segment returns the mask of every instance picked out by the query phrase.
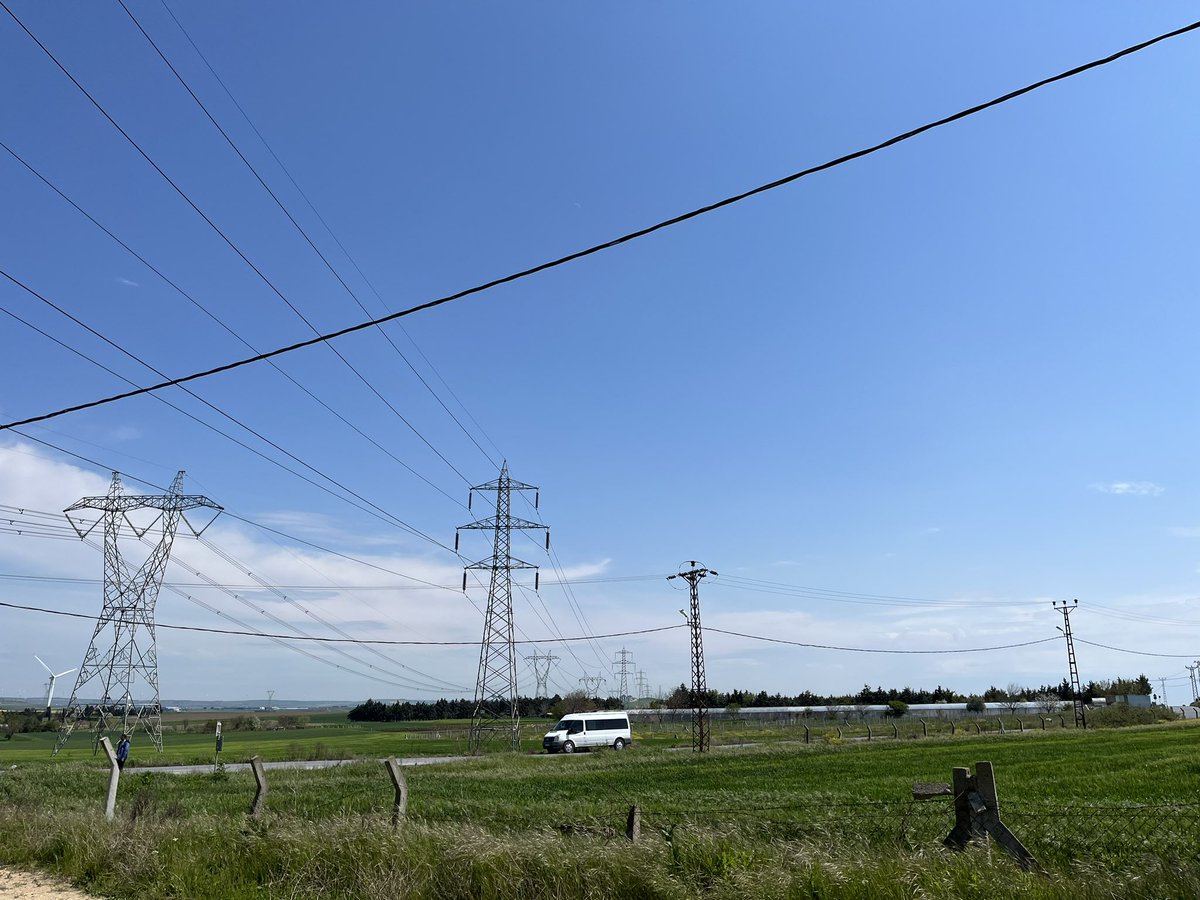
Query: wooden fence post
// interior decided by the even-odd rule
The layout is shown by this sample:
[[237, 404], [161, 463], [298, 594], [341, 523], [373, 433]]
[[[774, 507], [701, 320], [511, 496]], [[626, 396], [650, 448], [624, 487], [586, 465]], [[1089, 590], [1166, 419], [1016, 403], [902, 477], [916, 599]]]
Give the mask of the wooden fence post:
[[928, 733], [926, 721], [923, 719], [919, 719], [922, 727], [923, 733], [923, 737], [927, 737]]
[[955, 825], [943, 843], [952, 849], [962, 850], [972, 841], [989, 835], [1026, 870], [1041, 870], [1036, 860], [1013, 833], [1002, 823], [993, 768], [991, 762], [976, 762], [976, 775], [970, 776], [968, 768], [953, 768], [953, 787], [955, 814]]
[[893, 731], [893, 737], [898, 739], [898, 728], [894, 720], [891, 724]]
[[956, 735], [956, 725], [954, 719], [951, 718], [949, 721], [951, 729], [952, 736]]
[[803, 725], [805, 735], [804, 740], [806, 744], [810, 744], [810, 730], [808, 724]]
[[105, 810], [105, 819], [109, 822], [113, 821], [115, 813], [115, 804], [120, 774], [120, 770], [114, 750], [108, 737], [104, 736], [99, 740], [110, 763], [110, 775]]
[[258, 817], [264, 808], [268, 788], [267, 781], [263, 764], [259, 756], [251, 756], [250, 763], [257, 785], [257, 791], [249, 813], [251, 817]]
[[872, 740], [872, 731], [870, 725], [866, 723], [864, 718], [863, 722], [864, 722], [867, 732], [867, 737], [868, 741]]
[[408, 798], [408, 789], [405, 777], [402, 772], [398, 760], [394, 758], [387, 758], [384, 763], [394, 787], [395, 793], [394, 805], [391, 820], [393, 828], [398, 827], [402, 819], [406, 817]]
[[630, 842], [636, 843], [640, 837], [640, 808], [637, 804], [630, 807], [627, 820], [626, 836]]

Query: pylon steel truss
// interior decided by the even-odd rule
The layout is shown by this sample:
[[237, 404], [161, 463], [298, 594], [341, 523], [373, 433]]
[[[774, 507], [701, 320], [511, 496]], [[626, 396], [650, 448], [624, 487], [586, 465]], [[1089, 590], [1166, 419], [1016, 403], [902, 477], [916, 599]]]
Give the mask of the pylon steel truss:
[[704, 567], [694, 560], [689, 560], [688, 569], [668, 577], [668, 580], [682, 578], [688, 583], [690, 591], [690, 613], [684, 613], [690, 627], [691, 641], [692, 685], [689, 693], [692, 710], [692, 740], [694, 752], [708, 752], [710, 743], [710, 726], [707, 705], [707, 693], [698, 586], [701, 580], [710, 575], [717, 576], [717, 572]]
[[474, 707], [469, 736], [469, 748], [472, 753], [480, 753], [490, 744], [506, 740], [512, 750], [519, 750], [519, 712], [517, 688], [517, 656], [515, 648], [512, 594], [512, 571], [522, 569], [535, 569], [535, 591], [537, 586], [536, 566], [511, 555], [511, 532], [526, 530], [545, 530], [547, 549], [549, 545], [549, 530], [546, 526], [511, 515], [511, 498], [514, 491], [538, 491], [537, 487], [511, 479], [505, 461], [498, 479], [470, 488], [470, 497], [475, 492], [495, 492], [495, 515], [461, 526], [459, 530], [489, 530], [493, 532], [493, 552], [490, 557], [465, 567], [463, 587], [465, 592], [467, 570], [486, 570], [490, 572], [488, 597], [479, 662]]
[[[183, 516], [185, 509], [208, 508], [219, 514], [222, 508], [206, 497], [181, 493], [185, 472], [179, 471], [166, 495], [125, 495], [122, 491], [119, 473], [114, 472], [107, 496], [85, 497], [63, 512], [82, 540], [103, 523], [104, 583], [103, 607], [79, 671], [53, 752], [61, 750], [74, 730], [85, 724], [93, 731], [93, 751], [97, 750], [102, 736], [116, 730], [132, 733], [140, 724], [158, 750], [162, 751], [161, 712], [155, 636], [155, 604], [179, 522], [182, 518], [195, 535], [202, 533], [212, 520], [197, 531]], [[142, 540], [156, 526], [161, 535], [142, 565], [133, 571], [122, 556], [118, 541], [123, 525], [128, 525], [134, 536]], [[158, 512], [149, 523], [136, 524], [129, 514], [143, 509]], [[83, 691], [93, 691], [95, 702], [82, 704]]]

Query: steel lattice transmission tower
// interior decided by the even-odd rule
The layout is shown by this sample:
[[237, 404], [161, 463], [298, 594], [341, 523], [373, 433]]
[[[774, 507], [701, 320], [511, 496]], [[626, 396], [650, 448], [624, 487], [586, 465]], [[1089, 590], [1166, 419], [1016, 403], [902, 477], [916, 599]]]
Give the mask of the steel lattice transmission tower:
[[623, 648], [615, 654], [615, 658], [613, 663], [614, 673], [619, 678], [619, 691], [618, 696], [621, 701], [622, 707], [627, 707], [629, 698], [629, 676], [635, 673], [635, 668], [631, 652]]
[[646, 699], [649, 695], [649, 685], [644, 671], [640, 670], [636, 672], [636, 678], [638, 694], [638, 699]]
[[1076, 727], [1086, 728], [1086, 718], [1073, 641], [1070, 619], [1070, 613], [1079, 607], [1077, 598], [1071, 606], [1065, 601], [1053, 601], [1052, 606], [1063, 614], [1064, 620], [1062, 631], [1066, 639], [1071, 687], [1072, 689], [1074, 714]]
[[[490, 557], [465, 567], [463, 585], [466, 591], [467, 570], [490, 570], [489, 589], [478, 670], [474, 708], [469, 736], [469, 746], [472, 753], [480, 753], [486, 744], [504, 734], [513, 750], [519, 750], [519, 713], [517, 689], [517, 655], [515, 650], [512, 593], [512, 570], [535, 569], [535, 591], [538, 585], [537, 566], [513, 557], [511, 553], [511, 537], [514, 530], [545, 530], [547, 550], [550, 539], [548, 526], [511, 516], [511, 498], [514, 491], [538, 491], [537, 487], [511, 479], [504, 461], [498, 479], [470, 488], [468, 509], [475, 492], [495, 492], [495, 515], [461, 526], [458, 530], [487, 530], [493, 532], [493, 551]], [[457, 530], [454, 549], [458, 549], [459, 535]], [[535, 492], [535, 510], [538, 505], [538, 496]]]
[[559, 657], [549, 654], [539, 654], [535, 652], [526, 658], [533, 669], [536, 683], [536, 698], [547, 698], [549, 674], [554, 663], [558, 661]]
[[[182, 493], [184, 471], [179, 471], [166, 495], [126, 495], [122, 491], [119, 473], [114, 472], [108, 493], [101, 497], [85, 497], [63, 512], [80, 538], [85, 539], [98, 525], [103, 524], [104, 582], [104, 604], [80, 668], [53, 753], [60, 751], [74, 730], [85, 722], [93, 731], [93, 750], [98, 749], [100, 738], [120, 723], [120, 730], [131, 733], [140, 723], [158, 750], [162, 751], [161, 712], [155, 637], [155, 605], [177, 528], [181, 518], [198, 537], [223, 509], [207, 497]], [[157, 526], [162, 534], [141, 566], [133, 571], [120, 553], [119, 538], [124, 523], [139, 540]], [[217, 511], [199, 531], [184, 517], [184, 511], [199, 508]], [[147, 525], [137, 525], [129, 515], [143, 509], [158, 513]], [[81, 706], [81, 693], [85, 690], [95, 691], [99, 702]], [[138, 692], [139, 677], [145, 686]]]
[[718, 576], [718, 572], [702, 567], [695, 559], [686, 563], [688, 569], [668, 577], [668, 581], [679, 577], [688, 583], [690, 591], [690, 614], [681, 610], [690, 627], [691, 641], [692, 681], [690, 695], [692, 710], [693, 752], [707, 752], [709, 748], [709, 722], [706, 704], [707, 693], [699, 601], [699, 583], [709, 575]]
[[598, 699], [600, 686], [605, 682], [604, 676], [583, 676], [579, 678], [579, 682], [583, 687], [586, 696], [590, 699]]
[[1190, 683], [1193, 700], [1200, 699], [1200, 686], [1197, 679], [1197, 671], [1200, 670], [1200, 660], [1196, 660], [1194, 665], [1185, 665], [1189, 673]]

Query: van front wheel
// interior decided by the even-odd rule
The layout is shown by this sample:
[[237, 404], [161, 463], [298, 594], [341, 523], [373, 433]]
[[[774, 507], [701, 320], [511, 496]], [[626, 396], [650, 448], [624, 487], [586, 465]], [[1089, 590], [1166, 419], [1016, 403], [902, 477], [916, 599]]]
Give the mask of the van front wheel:
[[563, 752], [569, 754], [575, 752], [575, 744], [569, 740], [564, 742], [562, 749]]
[[617, 738], [613, 745], [614, 750], [619, 751], [625, 749], [626, 745], [625, 741], [621, 738]]

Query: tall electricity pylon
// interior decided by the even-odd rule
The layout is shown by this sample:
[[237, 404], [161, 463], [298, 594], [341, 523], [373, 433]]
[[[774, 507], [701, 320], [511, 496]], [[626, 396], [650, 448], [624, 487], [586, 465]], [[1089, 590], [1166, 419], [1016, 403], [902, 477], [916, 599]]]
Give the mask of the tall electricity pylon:
[[644, 671], [640, 670], [636, 672], [636, 678], [638, 695], [638, 699], [646, 699], [649, 695], [649, 685]]
[[579, 678], [579, 682], [583, 687], [586, 696], [590, 699], [597, 699], [599, 695], [599, 689], [605, 680], [603, 676], [584, 676]]
[[1200, 685], [1198, 685], [1197, 672], [1200, 668], [1200, 660], [1196, 660], [1195, 665], [1185, 666], [1188, 670], [1190, 679], [1190, 683], [1193, 701], [1200, 698]]
[[549, 674], [553, 664], [560, 659], [552, 654], [539, 654], [535, 652], [526, 658], [534, 671], [536, 686], [535, 697], [540, 698], [548, 698], [548, 686]]
[[[161, 711], [155, 637], [155, 605], [180, 519], [198, 536], [212, 523], [212, 519], [197, 531], [183, 514], [187, 510], [201, 508], [216, 509], [213, 521], [223, 508], [204, 496], [182, 494], [184, 471], [179, 471], [166, 495], [127, 495], [122, 492], [119, 474], [114, 472], [108, 493], [102, 497], [85, 497], [63, 512], [80, 538], [84, 539], [102, 522], [104, 530], [104, 603], [82, 663], [53, 752], [59, 752], [77, 727], [86, 721], [93, 731], [93, 752], [118, 719], [121, 731], [131, 733], [140, 723], [158, 750], [162, 750]], [[162, 531], [158, 542], [138, 569], [132, 572], [121, 553], [118, 540], [123, 521], [137, 538], [141, 539], [157, 524]], [[128, 515], [136, 510], [153, 510], [159, 513], [148, 525], [138, 527]], [[98, 694], [98, 703], [81, 706], [80, 692], [89, 687]], [[134, 699], [138, 677], [146, 683], [140, 699]], [[100, 516], [88, 516], [83, 510], [97, 510]]]
[[1079, 607], [1077, 598], [1071, 606], [1065, 601], [1053, 601], [1053, 607], [1063, 614], [1064, 620], [1064, 626], [1060, 629], [1066, 638], [1070, 679], [1072, 688], [1075, 723], [1076, 727], [1086, 728], [1086, 717], [1076, 659], [1070, 622], [1070, 614]]
[[619, 697], [623, 708], [627, 706], [630, 698], [629, 691], [629, 676], [634, 673], [635, 669], [632, 658], [632, 653], [623, 648], [617, 652], [613, 664], [614, 672], [619, 682]]
[[[514, 530], [546, 530], [546, 549], [549, 549], [549, 529], [544, 525], [511, 516], [511, 496], [513, 491], [537, 491], [537, 487], [510, 479], [505, 460], [497, 480], [469, 488], [469, 510], [474, 492], [495, 492], [495, 515], [461, 526], [458, 530], [488, 530], [493, 532], [493, 552], [491, 557], [464, 567], [463, 589], [465, 593], [467, 581], [467, 570], [490, 570], [489, 590], [479, 662], [473, 715], [469, 735], [469, 748], [472, 753], [480, 753], [491, 740], [506, 736], [512, 750], [519, 750], [519, 712], [517, 688], [517, 657], [515, 649], [512, 595], [512, 571], [516, 569], [535, 569], [535, 591], [538, 585], [536, 566], [511, 556], [511, 537]], [[458, 549], [459, 535], [457, 530], [454, 549]], [[535, 510], [538, 504], [535, 494]]]
[[688, 569], [668, 577], [668, 581], [680, 577], [688, 583], [690, 590], [690, 614], [681, 610], [690, 627], [691, 641], [692, 684], [690, 694], [692, 709], [693, 752], [707, 752], [709, 748], [709, 724], [706, 698], [707, 692], [700, 615], [698, 586], [701, 580], [710, 575], [717, 576], [718, 572], [702, 567], [695, 559], [687, 562]]

